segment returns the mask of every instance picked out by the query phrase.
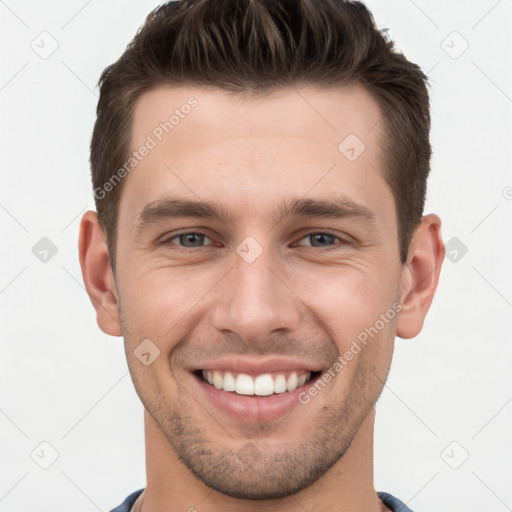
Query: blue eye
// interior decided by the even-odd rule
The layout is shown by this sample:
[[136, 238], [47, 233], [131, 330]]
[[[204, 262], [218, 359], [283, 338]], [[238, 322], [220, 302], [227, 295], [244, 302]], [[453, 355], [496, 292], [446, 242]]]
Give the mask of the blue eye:
[[[344, 244], [349, 243], [330, 233], [326, 232], [315, 232], [307, 235], [300, 240], [304, 240], [309, 239], [311, 246], [320, 248], [325, 247], [329, 247], [333, 245], [338, 241]], [[307, 244], [299, 244], [297, 245], [309, 245]]]
[[[183, 233], [177, 234], [161, 242], [165, 245], [177, 245], [181, 248], [197, 248], [206, 247], [214, 244], [210, 238], [204, 234], [199, 232], [187, 232]], [[330, 248], [339, 242], [343, 245], [348, 245], [350, 243], [331, 233], [321, 231], [323, 232], [312, 232], [302, 237], [296, 245], [313, 247], [318, 248]], [[300, 243], [305, 240], [309, 240], [309, 243]], [[174, 242], [177, 238], [178, 242]], [[209, 243], [204, 242], [209, 241]]]
[[211, 241], [207, 236], [201, 233], [195, 232], [190, 232], [186, 233], [182, 233], [174, 236], [168, 239], [163, 242], [165, 244], [171, 244], [174, 239], [179, 239], [179, 245], [183, 247], [191, 248], [203, 246], [205, 239]]
[[337, 237], [333, 235], [326, 233], [313, 233], [315, 234], [310, 234], [305, 238], [308, 238], [311, 243], [313, 247], [322, 247], [326, 245], [330, 245], [334, 244]]

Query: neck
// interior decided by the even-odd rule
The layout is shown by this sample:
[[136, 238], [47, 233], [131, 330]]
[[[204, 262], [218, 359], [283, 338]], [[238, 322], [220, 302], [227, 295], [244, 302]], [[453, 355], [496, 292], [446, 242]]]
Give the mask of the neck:
[[144, 504], [142, 512], [174, 512], [180, 510], [218, 512], [250, 512], [265, 511], [293, 512], [305, 510], [314, 510], [318, 512], [380, 512], [385, 509], [379, 499], [374, 488], [373, 477], [373, 440], [375, 413], [373, 407], [362, 424], [348, 449], [335, 465], [310, 486], [290, 496], [273, 500], [264, 500], [258, 501], [233, 498], [213, 490], [195, 477], [176, 456], [151, 416], [145, 411], [144, 417], [145, 425], [147, 486], [143, 494]]

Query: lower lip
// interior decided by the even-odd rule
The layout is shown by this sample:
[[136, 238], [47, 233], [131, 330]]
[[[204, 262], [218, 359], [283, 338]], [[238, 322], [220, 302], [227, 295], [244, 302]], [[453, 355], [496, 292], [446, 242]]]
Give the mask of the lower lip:
[[240, 421], [251, 422], [262, 422], [277, 419], [289, 413], [297, 406], [302, 406], [299, 400], [299, 394], [315, 383], [319, 376], [316, 377], [294, 391], [266, 396], [248, 395], [239, 395], [233, 392], [228, 392], [218, 389], [206, 382], [198, 376], [193, 373], [192, 377], [198, 384], [200, 389], [213, 404], [219, 409], [228, 415]]

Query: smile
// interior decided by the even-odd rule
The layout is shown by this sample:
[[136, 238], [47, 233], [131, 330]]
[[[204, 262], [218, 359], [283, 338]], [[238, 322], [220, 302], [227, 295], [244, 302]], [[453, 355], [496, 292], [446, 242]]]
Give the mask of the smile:
[[194, 368], [190, 368], [192, 378], [186, 386], [196, 395], [205, 408], [211, 407], [242, 424], [253, 422], [264, 422], [283, 418], [294, 409], [301, 411], [305, 409], [299, 400], [299, 394], [318, 380], [325, 369], [320, 361], [281, 357], [269, 356], [259, 358], [233, 355], [220, 357], [213, 360], [197, 361]]
[[270, 373], [266, 373], [252, 376], [246, 373], [239, 373], [228, 371], [212, 370], [203, 370], [198, 372], [204, 381], [219, 390], [247, 396], [253, 395], [260, 396], [266, 396], [294, 391], [299, 387], [303, 386], [313, 378], [315, 378], [321, 372], [312, 372], [302, 370]]

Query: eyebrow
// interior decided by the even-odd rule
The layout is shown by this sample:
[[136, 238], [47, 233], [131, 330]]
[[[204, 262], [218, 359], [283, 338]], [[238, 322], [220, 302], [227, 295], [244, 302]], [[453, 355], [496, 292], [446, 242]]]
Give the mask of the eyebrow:
[[[234, 219], [234, 215], [221, 205], [215, 202], [198, 200], [189, 200], [171, 197], [167, 197], [150, 203], [145, 206], [137, 217], [136, 224], [137, 232], [141, 232], [151, 225], [166, 219], [190, 217], [195, 218], [215, 219], [225, 224], [232, 223]], [[344, 197], [333, 199], [307, 199], [303, 198], [286, 200], [279, 204], [277, 209], [279, 221], [289, 217], [314, 218], [331, 218], [335, 219], [346, 218], [351, 218], [368, 223], [375, 223], [377, 216], [371, 209], [364, 205]]]
[[282, 218], [292, 216], [309, 218], [314, 217], [341, 218], [355, 218], [359, 220], [370, 222], [376, 221], [377, 216], [371, 209], [364, 205], [342, 196], [335, 199], [293, 199], [285, 202], [278, 207]]

